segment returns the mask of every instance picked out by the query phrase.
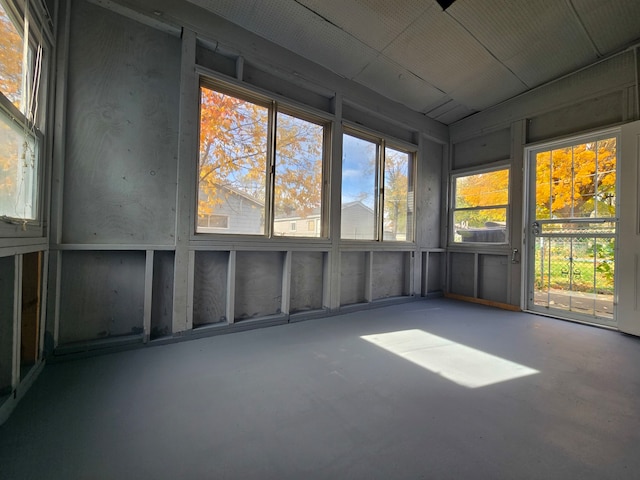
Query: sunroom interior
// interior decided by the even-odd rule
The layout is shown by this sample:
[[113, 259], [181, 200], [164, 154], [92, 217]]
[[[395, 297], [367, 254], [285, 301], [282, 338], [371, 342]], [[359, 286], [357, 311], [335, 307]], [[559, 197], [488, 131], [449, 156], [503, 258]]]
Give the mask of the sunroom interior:
[[[6, 421], [46, 367], [90, 361], [99, 355], [178, 344], [188, 350], [191, 340], [235, 338], [236, 333], [306, 321], [318, 331], [345, 316], [425, 306], [427, 317], [450, 305], [462, 311], [483, 318], [493, 311], [530, 319], [551, 317], [636, 344], [640, 329], [640, 3], [634, 0], [503, 1], [293, 1], [0, 0], [0, 424]], [[392, 342], [439, 341], [419, 334]], [[385, 349], [385, 337], [363, 337]]]

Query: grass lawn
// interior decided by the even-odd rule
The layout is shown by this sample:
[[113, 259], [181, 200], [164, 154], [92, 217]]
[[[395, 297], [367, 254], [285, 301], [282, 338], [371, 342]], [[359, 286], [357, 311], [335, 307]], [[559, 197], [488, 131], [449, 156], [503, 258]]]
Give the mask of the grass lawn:
[[569, 262], [565, 257], [553, 256], [541, 265], [539, 254], [536, 252], [535, 276], [537, 289], [547, 288], [576, 291], [588, 293], [613, 294], [614, 290], [613, 273], [614, 263], [610, 262], [607, 267], [597, 267], [605, 262], [598, 261], [595, 265], [593, 259], [582, 259]]

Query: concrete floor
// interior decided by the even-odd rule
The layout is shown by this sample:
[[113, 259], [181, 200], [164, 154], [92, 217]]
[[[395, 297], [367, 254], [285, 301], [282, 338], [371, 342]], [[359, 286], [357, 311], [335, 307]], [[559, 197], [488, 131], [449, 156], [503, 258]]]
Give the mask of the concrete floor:
[[[17, 479], [495, 479], [640, 479], [640, 339], [605, 330], [522, 313], [515, 313], [438, 298], [340, 316], [49, 365], [0, 431], [0, 479]], [[417, 329], [539, 371], [539, 373], [476, 388], [461, 385], [362, 339], [363, 335]]]

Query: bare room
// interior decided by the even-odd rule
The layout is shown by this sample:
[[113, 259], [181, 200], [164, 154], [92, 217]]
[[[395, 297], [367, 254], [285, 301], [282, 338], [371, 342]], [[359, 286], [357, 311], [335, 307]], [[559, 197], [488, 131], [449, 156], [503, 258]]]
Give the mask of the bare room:
[[629, 0], [0, 0], [0, 479], [12, 479], [636, 479], [640, 474], [640, 1]]

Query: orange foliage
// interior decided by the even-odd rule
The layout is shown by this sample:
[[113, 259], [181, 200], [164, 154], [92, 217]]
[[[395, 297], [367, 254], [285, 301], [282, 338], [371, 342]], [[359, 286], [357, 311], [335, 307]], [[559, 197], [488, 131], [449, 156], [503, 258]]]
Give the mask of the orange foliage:
[[536, 157], [536, 215], [538, 219], [584, 217], [608, 217], [615, 216], [616, 152], [616, 138], [605, 139], [551, 151], [539, 152]]
[[456, 181], [456, 208], [477, 207], [501, 205], [508, 205], [509, 169], [495, 171], [462, 177]]
[[[203, 87], [201, 88], [198, 215], [202, 217], [213, 213], [217, 205], [224, 201], [232, 190], [253, 198], [256, 202], [264, 203], [266, 198], [266, 173], [268, 157], [268, 128], [269, 108], [253, 103]], [[307, 214], [312, 210], [320, 207], [322, 180], [322, 153], [323, 127], [279, 112], [277, 118], [276, 141], [276, 167], [274, 201], [276, 215]]]
[[[610, 217], [615, 215], [616, 153], [616, 138], [610, 138], [559, 149], [540, 152], [536, 156], [536, 219], [584, 217]], [[455, 208], [480, 207], [508, 204], [509, 169], [457, 178]], [[505, 210], [489, 210], [460, 212], [459, 218], [481, 222], [499, 220]]]
[[[0, 92], [19, 108], [21, 103], [22, 65], [23, 42], [15, 27], [0, 4]], [[5, 117], [0, 117], [0, 215], [15, 216], [15, 197], [17, 190], [17, 182], [19, 175], [19, 138], [6, 122]]]
[[0, 5], [0, 91], [11, 101], [18, 107], [21, 100], [22, 67], [23, 53], [23, 41], [15, 26], [13, 24], [4, 9]]

